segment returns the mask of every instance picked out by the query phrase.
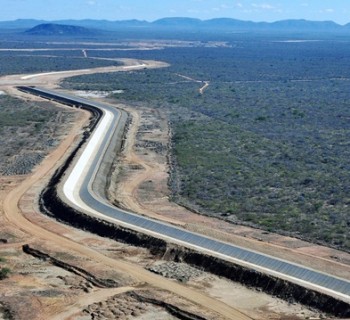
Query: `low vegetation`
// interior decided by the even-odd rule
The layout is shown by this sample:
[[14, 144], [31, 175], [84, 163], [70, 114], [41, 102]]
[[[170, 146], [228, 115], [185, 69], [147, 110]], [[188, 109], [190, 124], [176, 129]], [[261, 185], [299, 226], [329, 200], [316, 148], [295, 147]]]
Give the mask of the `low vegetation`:
[[[163, 51], [131, 52], [140, 58], [157, 59], [170, 62], [172, 66], [167, 69], [114, 74], [77, 77], [68, 80], [63, 85], [70, 88], [92, 90], [122, 90], [123, 93], [113, 94], [114, 99], [136, 105], [145, 104], [170, 111], [173, 134], [173, 161], [175, 165], [171, 180], [174, 200], [207, 214], [214, 215], [233, 222], [247, 224], [271, 231], [276, 231], [350, 250], [350, 239], [347, 231], [350, 225], [349, 215], [350, 191], [348, 184], [350, 172], [348, 163], [350, 134], [349, 92], [350, 70], [344, 66], [350, 65], [350, 60], [346, 53], [350, 51], [350, 45], [342, 42], [333, 42], [331, 48], [328, 42], [285, 43], [263, 38], [253, 40], [231, 41], [232, 48], [200, 48], [168, 49]], [[210, 86], [202, 96], [198, 89], [204, 84], [183, 78], [181, 75], [204, 81], [210, 81]], [[113, 55], [118, 56], [118, 52], [101, 52], [100, 56]]]
[[7, 261], [4, 258], [0, 257], [0, 280], [2, 280], [6, 279], [9, 275], [11, 271], [10, 269], [6, 267], [2, 267], [2, 263], [3, 264]]
[[[120, 62], [91, 59], [87, 58], [80, 57], [74, 56], [78, 54], [76, 51], [72, 52], [73, 57], [66, 51], [59, 51], [59, 56], [44, 56], [40, 56], [38, 52], [34, 54], [30, 53], [24, 54], [15, 54], [12, 52], [4, 52], [0, 54], [0, 75], [17, 74], [27, 74], [43, 72], [47, 72], [93, 68], [120, 65]], [[48, 53], [40, 52], [41, 55], [44, 55]], [[55, 54], [57, 53], [53, 52], [51, 53]]]
[[8, 268], [1, 268], [0, 271], [0, 280], [6, 279], [8, 277], [11, 270]]
[[52, 104], [45, 102], [38, 103], [28, 102], [5, 95], [0, 95], [0, 153], [1, 157], [0, 168], [0, 173], [6, 175], [28, 174], [35, 165], [40, 162], [47, 152], [52, 148], [57, 145], [59, 135], [63, 134], [62, 125], [70, 121], [73, 117], [72, 113], [53, 106]]

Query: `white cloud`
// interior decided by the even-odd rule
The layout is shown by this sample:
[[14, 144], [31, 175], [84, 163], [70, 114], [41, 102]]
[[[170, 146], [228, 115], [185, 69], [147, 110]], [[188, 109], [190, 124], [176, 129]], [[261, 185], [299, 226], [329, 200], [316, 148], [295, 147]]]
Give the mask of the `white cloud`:
[[230, 9], [233, 7], [226, 4], [221, 4], [220, 7], [222, 9]]
[[187, 13], [192, 14], [197, 14], [202, 13], [198, 10], [194, 9], [189, 9], [188, 8]]
[[336, 12], [334, 11], [336, 10], [332, 8], [329, 8], [325, 9], [319, 10], [319, 13], [324, 14], [328, 14]]
[[264, 3], [260, 4], [252, 3], [252, 7], [256, 8], [257, 9], [269, 10], [273, 10], [277, 8], [276, 7], [271, 5], [272, 4]]
[[128, 6], [120, 5], [119, 8], [119, 10], [124, 11], [132, 11], [133, 9], [133, 8]]

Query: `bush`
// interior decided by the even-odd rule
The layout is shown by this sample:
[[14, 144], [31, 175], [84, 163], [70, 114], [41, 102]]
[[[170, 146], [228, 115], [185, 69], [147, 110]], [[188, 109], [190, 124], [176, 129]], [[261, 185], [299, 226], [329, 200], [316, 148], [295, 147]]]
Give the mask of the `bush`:
[[0, 271], [0, 280], [6, 279], [11, 271], [10, 269], [5, 267], [6, 268], [1, 268]]
[[[350, 252], [349, 227], [350, 168], [349, 164], [350, 110], [348, 82], [343, 80], [350, 78], [350, 45], [338, 43], [330, 48], [327, 43], [308, 43], [295, 45], [258, 39], [240, 40], [239, 50], [236, 45], [236, 39], [232, 48], [179, 48], [151, 51], [129, 52], [135, 58], [167, 61], [172, 65], [168, 68], [121, 73], [90, 75], [70, 78], [63, 82], [63, 87], [78, 89], [83, 87], [92, 90], [123, 90], [122, 94], [111, 94], [117, 101], [138, 106], [142, 105], [166, 109], [170, 115], [172, 134], [172, 158], [174, 165], [170, 182], [173, 200], [188, 207], [232, 221], [257, 226], [266, 230], [296, 235], [318, 243], [322, 241]], [[199, 95], [198, 90], [203, 85], [182, 76], [203, 81], [210, 80], [210, 85], [203, 95]], [[102, 56], [110, 55], [114, 57], [118, 52], [95, 52]]]

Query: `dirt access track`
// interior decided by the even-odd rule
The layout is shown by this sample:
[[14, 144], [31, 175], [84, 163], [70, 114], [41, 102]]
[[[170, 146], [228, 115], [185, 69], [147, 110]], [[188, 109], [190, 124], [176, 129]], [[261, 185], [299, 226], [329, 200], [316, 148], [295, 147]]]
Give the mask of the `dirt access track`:
[[[185, 299], [201, 307], [197, 309], [207, 310], [209, 315], [225, 319], [252, 319], [239, 311], [220, 301], [198, 291], [152, 273], [135, 264], [111, 258], [73, 238], [69, 238], [66, 228], [57, 226], [53, 221], [37, 222], [40, 220], [33, 211], [35, 204], [31, 205], [32, 213], [29, 209], [25, 216], [20, 208], [21, 200], [28, 190], [33, 191], [38, 184], [45, 182], [47, 178], [62, 161], [64, 157], [77, 140], [77, 136], [80, 132], [82, 125], [86, 123], [88, 117], [85, 112], [72, 129], [70, 133], [54, 152], [47, 156], [40, 166], [36, 168], [34, 172], [23, 180], [18, 182], [17, 186], [5, 195], [2, 205], [5, 218], [10, 228], [14, 228], [30, 236], [29, 243], [38, 241], [46, 247], [63, 250], [72, 254], [80, 256], [118, 271], [120, 273], [131, 276], [134, 282], [169, 292]], [[34, 85], [54, 88], [61, 79], [68, 76], [106, 72], [126, 71], [139, 69], [163, 67], [167, 64], [151, 61], [128, 60], [122, 60], [126, 65], [121, 67], [101, 68], [93, 70], [79, 70], [63, 72], [48, 73], [37, 75], [8, 76], [0, 79], [0, 89], [12, 95], [24, 97], [13, 87], [19, 85]], [[47, 307], [41, 306], [41, 314], [35, 318], [46, 319], [58, 314], [58, 305]], [[61, 311], [66, 315], [71, 315], [70, 309]], [[95, 296], [98, 302], [101, 298], [101, 294]], [[110, 295], [115, 294], [117, 290], [111, 290]], [[27, 235], [22, 237], [27, 239]], [[104, 293], [102, 298], [106, 298]]]
[[295, 238], [280, 235], [244, 226], [237, 225], [218, 219], [194, 213], [170, 201], [171, 192], [168, 186], [169, 170], [169, 137], [171, 130], [166, 112], [161, 109], [152, 109], [145, 107], [132, 108], [127, 106], [121, 106], [133, 117], [130, 125], [122, 154], [117, 160], [115, 173], [112, 181], [118, 182], [111, 186], [109, 194], [111, 202], [129, 210], [158, 219], [180, 226], [186, 229], [241, 246], [271, 255], [350, 280], [350, 254], [334, 249], [314, 244]]
[[[123, 275], [129, 275], [132, 279], [124, 280], [122, 288], [110, 289], [100, 289], [78, 299], [66, 298], [61, 302], [49, 303], [45, 306], [40, 305], [41, 315], [34, 317], [45, 319], [55, 316], [56, 319], [67, 319], [92, 302], [99, 303], [115, 294], [148, 288], [156, 288], [157, 292], [172, 292], [171, 302], [178, 301], [180, 296], [189, 304], [193, 304], [191, 310], [208, 318], [217, 319], [279, 319], [275, 312], [272, 317], [265, 305], [255, 305], [252, 300], [264, 300], [263, 296], [254, 297], [243, 288], [236, 288], [236, 296], [232, 297], [236, 304], [228, 299], [233, 288], [216, 278], [211, 284], [213, 290], [203, 290], [210, 283], [207, 279], [194, 283], [189, 287], [156, 275], [145, 270], [140, 261], [125, 260], [125, 254], [129, 249], [123, 248], [124, 257], [109, 254], [112, 249], [100, 250], [103, 246], [100, 239], [91, 240], [92, 236], [87, 237], [84, 233], [61, 225], [36, 213], [35, 199], [40, 188], [76, 142], [83, 126], [89, 117], [86, 113], [82, 113], [70, 133], [56, 150], [48, 156], [35, 172], [23, 181], [18, 181], [18, 186], [6, 195], [3, 205], [7, 221], [15, 228], [32, 236], [28, 239], [25, 237], [25, 243], [32, 242], [51, 252], [69, 252], [73, 256], [81, 256], [85, 267], [93, 261], [108, 269], [116, 270]], [[217, 220], [199, 216], [173, 204], [167, 200], [168, 190], [166, 186], [167, 174], [166, 160], [147, 150], [147, 146], [140, 146], [140, 141], [148, 140], [157, 141], [161, 140], [166, 144], [169, 138], [166, 115], [147, 109], [135, 110], [123, 105], [123, 108], [130, 112], [133, 120], [129, 132], [122, 167], [136, 167], [141, 170], [131, 170], [118, 180], [122, 192], [120, 202], [124, 206], [142, 214], [148, 215], [183, 225], [187, 228], [238, 244], [247, 243], [249, 247], [268, 252], [272, 250], [280, 252], [281, 256], [295, 254], [294, 260], [307, 261], [312, 264], [322, 247], [300, 254], [296, 248], [288, 249], [288, 242], [294, 239], [282, 239], [277, 236], [265, 243], [257, 239], [257, 231], [230, 225]], [[125, 66], [50, 73], [31, 75], [11, 76], [0, 78], [0, 89], [14, 95], [29, 98], [28, 96], [18, 92], [13, 86], [20, 85], [36, 85], [54, 89], [62, 78], [74, 75], [135, 70], [139, 69], [165, 67], [166, 64], [153, 61], [128, 60], [124, 60]], [[282, 306], [282, 302], [268, 301], [275, 308], [278, 303], [281, 307], [277, 313], [284, 319], [281, 315], [286, 312], [288, 319], [300, 319], [300, 317], [291, 317], [298, 313], [318, 318], [315, 314], [308, 314], [306, 310], [286, 305]], [[325, 254], [316, 260], [325, 268], [330, 264], [342, 276], [348, 275], [349, 269], [346, 263], [335, 262]], [[141, 132], [140, 128], [146, 122], [159, 123], [159, 128], [150, 132]], [[238, 295], [249, 297], [244, 303], [239, 299]], [[344, 261], [346, 257], [338, 252], [334, 253]], [[310, 245], [303, 245], [311, 250]], [[257, 309], [252, 312], [252, 306]]]

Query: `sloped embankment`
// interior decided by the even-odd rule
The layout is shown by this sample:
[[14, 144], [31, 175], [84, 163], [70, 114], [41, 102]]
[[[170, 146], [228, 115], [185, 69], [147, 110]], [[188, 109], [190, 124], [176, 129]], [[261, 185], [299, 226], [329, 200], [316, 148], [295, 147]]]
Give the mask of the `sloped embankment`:
[[208, 272], [225, 277], [229, 279], [243, 284], [249, 287], [258, 288], [265, 292], [288, 301], [295, 301], [303, 304], [337, 316], [346, 317], [350, 317], [350, 305], [344, 302], [329, 296], [281, 279], [229, 262], [180, 246], [166, 243], [166, 241], [119, 226], [77, 211], [65, 204], [58, 196], [55, 188], [57, 181], [54, 180], [60, 175], [54, 175], [49, 185], [42, 194], [40, 203], [42, 211], [49, 215], [54, 217], [60, 221], [75, 227], [106, 237], [125, 243], [146, 248], [156, 257], [171, 261], [184, 262]]
[[[125, 243], [146, 248], [155, 256], [168, 260], [184, 262], [201, 269], [243, 284], [250, 287], [258, 288], [265, 292], [279, 297], [289, 301], [295, 301], [337, 316], [350, 317], [350, 305], [344, 302], [329, 296], [281, 279], [217, 258], [180, 246], [168, 243], [161, 239], [113, 224], [98, 218], [80, 212], [70, 207], [62, 201], [58, 195], [57, 187], [61, 180], [65, 171], [69, 166], [80, 148], [88, 138], [101, 115], [97, 110], [91, 110], [94, 116], [91, 120], [90, 125], [79, 144], [67, 159], [65, 163], [57, 170], [42, 193], [39, 201], [41, 210], [45, 213], [67, 224], [96, 234], [100, 236], [110, 238]], [[108, 165], [105, 165], [104, 172], [108, 171]]]

